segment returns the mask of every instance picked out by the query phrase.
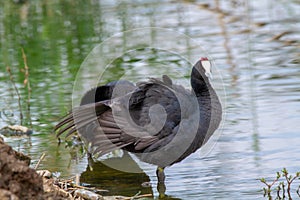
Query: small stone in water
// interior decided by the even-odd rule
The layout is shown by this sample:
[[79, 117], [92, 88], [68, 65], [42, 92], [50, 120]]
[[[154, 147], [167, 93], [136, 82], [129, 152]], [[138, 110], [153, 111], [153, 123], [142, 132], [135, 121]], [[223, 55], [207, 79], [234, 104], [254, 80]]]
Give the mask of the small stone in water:
[[144, 182], [140, 185], [143, 187], [151, 187], [151, 183], [149, 182]]
[[41, 176], [47, 178], [51, 178], [52, 177], [52, 173], [50, 171], [46, 170], [37, 170], [36, 172]]
[[18, 125], [10, 125], [6, 126], [0, 129], [0, 134], [1, 134], [8, 137], [11, 136], [20, 136], [27, 135], [27, 136], [32, 134], [32, 130], [24, 126]]

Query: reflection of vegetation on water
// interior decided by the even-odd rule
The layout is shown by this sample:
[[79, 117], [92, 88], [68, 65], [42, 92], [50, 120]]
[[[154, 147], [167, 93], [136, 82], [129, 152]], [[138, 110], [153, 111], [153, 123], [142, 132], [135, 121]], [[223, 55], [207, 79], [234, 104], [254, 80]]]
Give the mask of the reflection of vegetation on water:
[[[23, 66], [23, 61], [21, 47], [26, 53], [28, 64], [30, 68], [32, 95], [32, 101], [34, 105], [32, 108], [33, 120], [34, 125], [42, 125], [48, 127], [54, 120], [54, 116], [61, 116], [68, 109], [64, 107], [70, 103], [70, 94], [72, 90], [72, 82], [78, 67], [95, 43], [100, 42], [104, 34], [100, 34], [100, 30], [93, 23], [99, 23], [102, 19], [95, 18], [95, 14], [100, 12], [98, 3], [82, 1], [74, 1], [76, 2], [64, 1], [59, 2], [53, 1], [28, 1], [23, 4], [14, 4], [13, 1], [0, 1], [0, 24], [1, 30], [0, 35], [1, 39], [0, 46], [0, 65], [3, 70], [7, 65], [14, 72], [15, 80], [18, 86], [22, 84], [24, 79], [21, 69]], [[8, 94], [4, 96], [6, 102], [11, 102], [9, 106], [11, 111], [12, 115], [17, 115], [17, 101], [16, 97], [8, 98]], [[27, 90], [21, 90], [21, 95], [28, 95]], [[1, 81], [7, 80], [7, 76], [0, 76]], [[3, 107], [2, 112], [7, 113], [8, 108]], [[34, 128], [42, 131], [39, 126]]]
[[[51, 128], [71, 108], [71, 97], [74, 79], [81, 63], [93, 47], [116, 33], [140, 27], [164, 27], [183, 32], [203, 43], [224, 75], [224, 81], [227, 86], [228, 109], [228, 127], [226, 134], [212, 155], [213, 162], [209, 169], [205, 166], [201, 169], [216, 170], [214, 174], [221, 177], [217, 183], [213, 181], [208, 184], [211, 190], [200, 190], [207, 182], [198, 181], [193, 192], [189, 188], [184, 191], [177, 189], [194, 186], [191, 180], [185, 173], [171, 174], [175, 181], [168, 184], [174, 187], [170, 191], [178, 196], [203, 194], [203, 198], [208, 197], [224, 197], [229, 193], [235, 198], [241, 198], [235, 190], [246, 183], [256, 189], [242, 193], [253, 198], [260, 195], [258, 182], [231, 173], [231, 166], [238, 168], [237, 173], [248, 172], [251, 177], [259, 177], [256, 168], [272, 171], [276, 166], [265, 158], [270, 152], [265, 149], [282, 151], [272, 145], [281, 134], [294, 133], [298, 126], [294, 122], [298, 119], [294, 111], [299, 107], [299, 72], [298, 68], [299, 60], [299, 1], [256, 1], [235, 0], [221, 1], [217, 0], [206, 3], [198, 1], [167, 1], [163, 2], [151, 1], [97, 1], [44, 0], [38, 1], [18, 0], [25, 3], [14, 4], [17, 0], [0, 1], [0, 128], [12, 122], [18, 123], [19, 118], [17, 98], [5, 70], [10, 65], [17, 86], [20, 90], [20, 95], [26, 97], [28, 93], [23, 86], [24, 74], [21, 70], [24, 66], [21, 48], [26, 52], [30, 74], [30, 81], [32, 90], [31, 101], [31, 110], [34, 133], [27, 141], [7, 139], [14, 147], [32, 156], [34, 165], [42, 152], [47, 152], [46, 158], [41, 164], [41, 168], [45, 167], [53, 171], [62, 171], [62, 177], [76, 173], [87, 166], [86, 157], [82, 157], [73, 151], [69, 152], [63, 146], [57, 147], [57, 142]], [[116, 59], [107, 75], [107, 81], [116, 79], [124, 73], [132, 73], [132, 77], [140, 74], [130, 67], [140, 62], [154, 63], [153, 73], [166, 73], [168, 69], [155, 64], [158, 60], [164, 66], [164, 59], [176, 67], [183, 64], [175, 60], [154, 51], [143, 49], [147, 54], [145, 58], [140, 58], [133, 52]], [[131, 42], [124, 33], [120, 48]], [[297, 164], [296, 156], [290, 156], [289, 161], [283, 161], [292, 164]], [[194, 44], [183, 43], [179, 44], [192, 50]], [[280, 156], [272, 159], [276, 163], [283, 163]], [[210, 163], [202, 160], [195, 164], [197, 169], [203, 163]], [[155, 39], [158, 33], [152, 31], [150, 39]], [[291, 141], [293, 136], [289, 136], [279, 140]], [[240, 159], [246, 159], [247, 164], [241, 165]], [[297, 155], [289, 147], [285, 151]], [[202, 180], [203, 175], [199, 173], [196, 177]], [[251, 168], [251, 158], [256, 166]], [[234, 158], [228, 155], [235, 151]], [[275, 126], [284, 122], [285, 126]], [[243, 142], [251, 144], [249, 148]], [[169, 37], [167, 34], [161, 41]], [[171, 45], [178, 42], [173, 40]], [[300, 137], [294, 136], [295, 141]], [[179, 169], [185, 168], [182, 164]]]
[[[20, 46], [24, 48], [28, 53], [28, 64], [34, 68], [40, 68], [51, 65], [59, 72], [61, 67], [72, 66], [81, 62], [85, 53], [89, 52], [92, 45], [90, 40], [93, 38], [95, 42], [99, 42], [101, 34], [93, 25], [94, 17], [94, 13], [98, 13], [98, 4], [91, 4], [91, 2], [81, 1], [72, 2], [68, 1], [54, 2], [56, 1], [33, 1], [20, 5], [16, 5], [8, 1], [2, 1], [1, 4], [2, 15], [1, 19], [3, 32], [3, 36], [7, 41], [1, 44], [1, 53], [3, 62], [6, 64], [11, 62], [17, 64], [21, 63], [21, 54], [19, 51]], [[90, 46], [87, 46], [88, 41], [90, 41]]]
[[120, 77], [130, 81], [135, 82], [144, 81], [145, 79], [150, 77], [149, 75], [150, 73], [152, 77], [161, 78], [162, 74], [166, 74], [173, 79], [180, 80], [184, 78], [188, 79], [190, 74], [190, 63], [179, 55], [174, 54], [173, 52], [169, 52], [164, 50], [160, 50], [152, 48], [137, 48], [132, 51], [126, 52], [120, 57], [114, 60], [109, 67], [109, 70], [106, 70], [101, 79], [104, 79], [106, 82], [102, 84], [106, 84], [108, 82], [120, 79]]

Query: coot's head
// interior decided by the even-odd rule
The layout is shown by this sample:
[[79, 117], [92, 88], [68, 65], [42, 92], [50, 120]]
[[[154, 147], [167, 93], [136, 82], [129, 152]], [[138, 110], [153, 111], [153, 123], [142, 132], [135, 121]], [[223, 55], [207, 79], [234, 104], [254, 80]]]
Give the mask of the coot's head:
[[212, 77], [211, 68], [211, 64], [207, 57], [202, 57], [194, 66], [193, 68], [192, 75], [199, 76], [201, 75], [201, 77], [196, 77], [199, 79], [213, 78]]
[[192, 87], [196, 93], [198, 92], [199, 94], [204, 91], [208, 91], [207, 90], [209, 87], [209, 78], [212, 78], [211, 69], [211, 64], [207, 57], [202, 57], [193, 67], [191, 77], [191, 83]]

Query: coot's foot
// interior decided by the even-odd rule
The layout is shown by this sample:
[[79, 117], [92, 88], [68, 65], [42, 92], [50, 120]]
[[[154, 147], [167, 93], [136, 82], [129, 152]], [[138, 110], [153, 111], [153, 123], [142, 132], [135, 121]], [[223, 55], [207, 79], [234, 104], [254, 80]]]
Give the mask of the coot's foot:
[[163, 199], [167, 197], [165, 193], [166, 191], [166, 187], [164, 182], [158, 182], [157, 186], [157, 190], [159, 194], [159, 199]]
[[165, 196], [166, 187], [165, 184], [165, 177], [164, 168], [160, 167], [158, 167], [156, 171], [157, 176], [158, 180], [157, 189], [159, 193], [159, 198], [164, 198]]

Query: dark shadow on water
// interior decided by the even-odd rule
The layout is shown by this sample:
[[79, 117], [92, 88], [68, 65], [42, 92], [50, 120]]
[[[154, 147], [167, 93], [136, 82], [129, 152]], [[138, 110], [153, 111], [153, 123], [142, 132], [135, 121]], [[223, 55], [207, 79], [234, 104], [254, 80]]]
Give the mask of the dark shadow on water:
[[[156, 190], [156, 185], [150, 185], [150, 178], [138, 165], [131, 157], [128, 153], [124, 152], [123, 157], [111, 158], [107, 159], [101, 162], [94, 162], [90, 157], [89, 161], [89, 165], [86, 169], [81, 175], [80, 180], [81, 183], [87, 184], [88, 187], [95, 187], [99, 189], [108, 190], [108, 192], [104, 192], [103, 195], [114, 195], [133, 196], [140, 192], [140, 194], [150, 194], [154, 195], [152, 190]], [[141, 172], [139, 173], [133, 173], [121, 171], [108, 166], [115, 166], [117, 165], [123, 165], [125, 169], [129, 168], [133, 171]], [[179, 198], [173, 197], [168, 194], [153, 199], [166, 200], [182, 200]]]
[[[104, 163], [102, 162], [95, 162], [91, 159], [89, 159], [89, 165], [86, 170], [86, 171], [81, 174], [80, 182], [83, 183], [102, 189], [110, 191], [103, 195], [116, 195], [133, 196], [139, 192], [142, 194], [153, 194], [151, 186], [145, 187], [143, 186], [145, 182], [150, 182], [149, 176], [141, 170], [134, 160], [127, 154], [129, 153], [124, 153], [123, 157], [117, 158], [111, 158], [107, 159]], [[115, 163], [119, 165], [124, 165], [129, 166], [136, 171], [138, 170], [141, 173], [133, 173], [125, 172], [109, 167], [110, 166], [116, 166]], [[107, 165], [103, 163], [109, 164]]]

